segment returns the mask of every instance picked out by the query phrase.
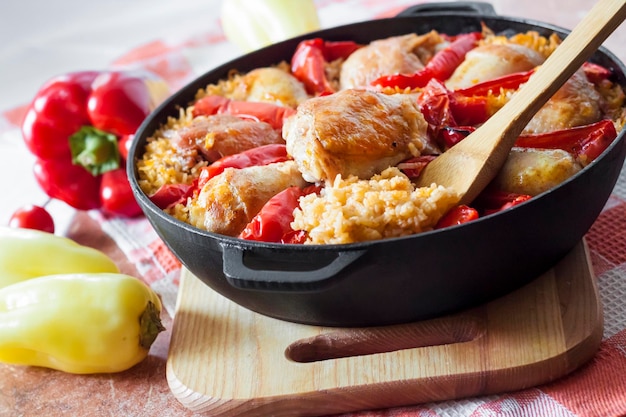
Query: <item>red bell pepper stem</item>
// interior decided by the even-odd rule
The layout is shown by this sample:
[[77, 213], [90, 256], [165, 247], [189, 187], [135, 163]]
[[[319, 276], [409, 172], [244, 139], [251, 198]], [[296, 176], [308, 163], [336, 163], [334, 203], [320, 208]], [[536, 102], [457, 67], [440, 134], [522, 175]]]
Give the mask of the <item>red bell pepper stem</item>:
[[270, 124], [275, 129], [281, 129], [285, 119], [296, 113], [296, 110], [291, 108], [268, 103], [231, 100], [221, 96], [213, 95], [209, 95], [200, 99], [194, 104], [194, 108], [192, 113], [194, 117], [202, 115], [228, 114], [263, 122]]
[[413, 74], [407, 75], [403, 74], [385, 75], [378, 78], [371, 83], [373, 86], [406, 88], [412, 89], [425, 87], [432, 78], [441, 81], [445, 81], [452, 75], [454, 71], [463, 61], [467, 53], [475, 47], [478, 40], [482, 39], [482, 32], [473, 32], [457, 36], [445, 49], [436, 53], [430, 61], [420, 70]]
[[98, 175], [120, 167], [120, 155], [117, 138], [114, 134], [108, 133], [90, 126], [83, 126], [80, 130], [72, 135], [68, 139], [70, 148], [72, 155], [72, 162], [76, 165], [80, 165], [93, 175]]
[[304, 84], [308, 93], [312, 95], [319, 95], [332, 93], [336, 90], [331, 86], [326, 74], [326, 64], [340, 58], [346, 59], [353, 52], [362, 46], [352, 41], [325, 41], [320, 38], [316, 38], [303, 41], [298, 45], [291, 60], [291, 68], [292, 74]]
[[523, 135], [519, 137], [515, 143], [515, 146], [521, 147], [551, 149], [561, 149], [569, 152], [579, 159], [581, 163], [586, 164], [592, 161], [600, 155], [613, 141], [618, 136], [613, 121], [608, 119], [604, 119], [588, 125], [539, 134]]

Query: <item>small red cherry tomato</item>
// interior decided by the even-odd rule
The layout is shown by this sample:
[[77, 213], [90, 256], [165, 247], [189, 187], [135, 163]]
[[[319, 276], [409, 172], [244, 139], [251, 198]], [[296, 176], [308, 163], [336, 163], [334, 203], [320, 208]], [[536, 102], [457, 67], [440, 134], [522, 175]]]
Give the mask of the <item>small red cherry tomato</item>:
[[55, 227], [53, 218], [45, 208], [35, 205], [27, 205], [16, 210], [11, 217], [9, 221], [9, 227], [32, 229], [43, 231], [43, 232], [54, 233]]

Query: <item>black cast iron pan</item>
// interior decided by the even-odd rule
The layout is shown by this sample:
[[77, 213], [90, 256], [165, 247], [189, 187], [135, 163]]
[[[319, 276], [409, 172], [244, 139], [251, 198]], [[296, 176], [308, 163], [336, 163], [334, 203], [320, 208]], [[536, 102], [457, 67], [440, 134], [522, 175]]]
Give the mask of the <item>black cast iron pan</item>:
[[[300, 40], [315, 37], [331, 40], [353, 40], [361, 43], [411, 32], [422, 34], [434, 29], [442, 33], [453, 34], [480, 30], [483, 23], [497, 33], [514, 33], [534, 30], [545, 36], [555, 32], [564, 37], [568, 31], [551, 25], [526, 19], [498, 16], [488, 3], [465, 2], [417, 5], [392, 18], [363, 22], [324, 30], [282, 42], [243, 56], [205, 73], [168, 99], [141, 125], [131, 149], [128, 166], [129, 178], [137, 199], [154, 228], [170, 249], [193, 274], [222, 295], [247, 308], [265, 315], [289, 321], [326, 326], [372, 326], [413, 321], [438, 316], [492, 300], [529, 282], [551, 267], [581, 240], [596, 219], [611, 193], [624, 163], [626, 148], [623, 130], [605, 153], [583, 170], [557, 187], [512, 209], [459, 226], [402, 238], [344, 245], [286, 245], [247, 241], [202, 231], [169, 216], [151, 202], [138, 186], [134, 161], [142, 155], [147, 138], [170, 116], [176, 117], [180, 108], [192, 102], [197, 90], [226, 77], [233, 68], [243, 72], [289, 60]], [[591, 60], [614, 71], [615, 80], [626, 86], [625, 66], [607, 50], [601, 49]]]

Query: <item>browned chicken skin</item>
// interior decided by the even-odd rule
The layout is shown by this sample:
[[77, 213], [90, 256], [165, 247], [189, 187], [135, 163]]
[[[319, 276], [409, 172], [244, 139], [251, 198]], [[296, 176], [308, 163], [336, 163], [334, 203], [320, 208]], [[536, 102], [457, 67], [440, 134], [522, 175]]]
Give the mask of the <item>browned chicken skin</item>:
[[215, 114], [217, 115], [195, 117], [191, 124], [176, 131], [172, 135], [172, 144], [180, 149], [187, 149], [196, 148], [208, 161], [212, 162], [224, 156], [236, 154], [256, 147], [269, 144], [284, 143], [280, 133], [267, 123], [246, 119], [226, 114]]
[[446, 86], [451, 89], [456, 89], [468, 87], [478, 83], [506, 75], [530, 70], [543, 63], [545, 59], [542, 55], [530, 48], [521, 45], [513, 44], [488, 44], [479, 46], [467, 53], [465, 59], [446, 82]]
[[582, 169], [582, 167], [571, 154], [563, 150], [553, 149], [514, 148], [511, 151], [507, 160], [502, 169], [494, 180], [494, 184], [501, 190], [507, 192], [535, 196], [556, 186]]
[[304, 178], [310, 182], [316, 182], [332, 180], [338, 175], [346, 176], [353, 175], [363, 178], [367, 178], [409, 157], [418, 156], [426, 149], [432, 151], [426, 132], [427, 125], [417, 106], [413, 96], [401, 94], [390, 95], [364, 90], [345, 90], [331, 95], [310, 99], [299, 106], [297, 113], [286, 122], [283, 128], [283, 136], [287, 144], [287, 151], [294, 158]]
[[439, 34], [433, 31], [423, 35], [409, 34], [374, 41], [352, 53], [342, 65], [340, 77], [340, 85], [342, 89], [365, 87], [380, 76], [400, 73], [405, 74], [411, 74], [423, 68], [426, 61], [434, 52], [436, 45], [444, 42]]
[[222, 173], [208, 181], [202, 188], [197, 198], [190, 200], [188, 206], [190, 223], [195, 226], [209, 231], [230, 236], [237, 236], [259, 211], [268, 200], [281, 191], [292, 186], [303, 187], [306, 183], [297, 169], [293, 160], [261, 166], [254, 166], [240, 169], [228, 168]]
[[542, 133], [579, 126], [596, 122], [602, 118], [602, 98], [592, 83], [588, 81], [583, 71], [579, 69], [557, 92], [537, 113], [526, 127], [523, 133]]

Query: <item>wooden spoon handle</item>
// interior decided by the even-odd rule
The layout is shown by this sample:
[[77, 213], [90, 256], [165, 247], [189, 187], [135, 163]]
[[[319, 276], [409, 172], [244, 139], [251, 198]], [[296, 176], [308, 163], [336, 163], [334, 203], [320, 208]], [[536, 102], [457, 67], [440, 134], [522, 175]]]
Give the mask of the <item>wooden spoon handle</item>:
[[472, 134], [430, 163], [417, 181], [418, 186], [428, 186], [435, 183], [454, 188], [461, 197], [460, 203], [469, 204], [487, 185], [495, 176], [505, 161], [517, 138], [531, 119], [549, 99], [582, 65], [600, 46], [603, 41], [626, 19], [626, 0], [600, 0], [539, 68], [511, 99], [508, 103]]

